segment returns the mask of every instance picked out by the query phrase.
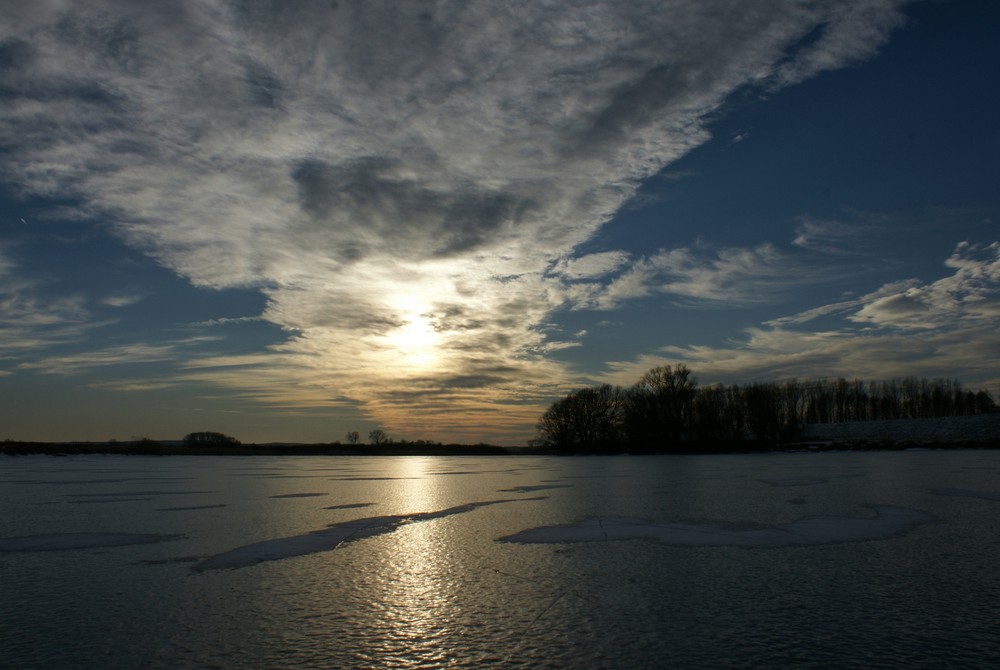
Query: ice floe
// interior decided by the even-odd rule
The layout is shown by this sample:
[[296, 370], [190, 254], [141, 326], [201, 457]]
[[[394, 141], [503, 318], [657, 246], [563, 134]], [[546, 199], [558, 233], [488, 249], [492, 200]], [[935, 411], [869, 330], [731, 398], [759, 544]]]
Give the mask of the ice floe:
[[0, 538], [0, 552], [28, 552], [55, 551], [104, 547], [113, 547], [140, 544], [149, 544], [176, 540], [185, 537], [180, 535], [135, 534], [130, 533], [69, 533]]
[[213, 556], [193, 566], [191, 570], [198, 571], [241, 568], [265, 562], [332, 550], [346, 543], [390, 533], [407, 524], [438, 519], [467, 512], [489, 505], [538, 499], [507, 499], [473, 502], [437, 511], [364, 518], [333, 524], [324, 529], [302, 535], [266, 540], [239, 547], [224, 553]]
[[673, 545], [766, 547], [800, 545], [811, 545], [872, 540], [894, 536], [935, 519], [932, 515], [920, 510], [889, 506], [866, 505], [875, 511], [875, 516], [870, 518], [832, 517], [806, 517], [789, 523], [772, 526], [741, 527], [722, 524], [700, 523], [656, 523], [641, 519], [625, 518], [591, 518], [578, 523], [535, 528], [500, 538], [500, 541], [526, 544], [549, 543], [571, 543], [644, 539]]
[[333, 510], [354, 509], [368, 507], [373, 506], [377, 503], [369, 502], [363, 503], [351, 503], [341, 504], [324, 507], [323, 509], [328, 510]]

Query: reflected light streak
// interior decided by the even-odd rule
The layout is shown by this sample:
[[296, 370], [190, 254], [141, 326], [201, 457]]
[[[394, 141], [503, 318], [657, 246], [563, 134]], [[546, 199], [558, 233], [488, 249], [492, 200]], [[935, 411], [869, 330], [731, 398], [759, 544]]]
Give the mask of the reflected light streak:
[[[459, 634], [458, 625], [462, 618], [459, 586], [454, 578], [454, 570], [444, 549], [447, 545], [445, 536], [447, 519], [423, 523], [413, 523], [399, 530], [384, 546], [384, 553], [380, 562], [380, 591], [377, 595], [376, 611], [384, 618], [378, 625], [386, 631], [383, 648], [378, 650], [381, 661], [392, 661], [401, 667], [416, 668], [441, 667], [449, 662], [449, 638]], [[431, 459], [419, 457], [401, 457], [396, 475], [401, 477], [400, 505], [407, 511], [422, 512], [438, 509], [443, 505], [434, 476], [427, 473], [433, 469]]]

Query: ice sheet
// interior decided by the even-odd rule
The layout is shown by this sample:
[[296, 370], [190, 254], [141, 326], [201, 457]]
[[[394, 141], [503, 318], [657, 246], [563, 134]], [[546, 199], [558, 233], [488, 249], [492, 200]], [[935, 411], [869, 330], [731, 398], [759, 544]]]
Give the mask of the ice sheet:
[[115, 498], [97, 498], [77, 500], [71, 500], [70, 503], [75, 504], [86, 504], [109, 503], [140, 502], [146, 502], [152, 500], [152, 498], [131, 498], [117, 497]]
[[765, 479], [760, 479], [757, 481], [772, 487], [784, 487], [807, 486], [811, 485], [824, 484], [828, 483], [828, 479], [813, 477], [786, 477], [788, 478]]
[[65, 533], [4, 538], [0, 538], [0, 552], [24, 552], [55, 551], [104, 547], [113, 547], [140, 544], [151, 544], [179, 539], [185, 536], [178, 535], [135, 534], [126, 533]]
[[547, 543], [570, 543], [645, 539], [673, 545], [696, 546], [741, 546], [748, 547], [810, 545], [880, 539], [896, 535], [933, 520], [933, 516], [920, 510], [888, 506], [866, 505], [876, 512], [873, 518], [827, 517], [807, 517], [782, 525], [754, 527], [734, 527], [721, 524], [675, 523], [655, 523], [640, 519], [624, 518], [591, 518], [578, 523], [529, 529], [500, 539], [501, 541], [526, 544]]
[[505, 499], [475, 502], [431, 512], [363, 518], [330, 525], [325, 529], [302, 535], [266, 540], [243, 546], [209, 558], [192, 567], [194, 571], [242, 568], [263, 562], [288, 558], [335, 549], [343, 544], [393, 532], [404, 524], [422, 522], [468, 512], [483, 506], [540, 499]]
[[165, 511], [169, 512], [180, 511], [186, 511], [211, 509], [227, 507], [227, 504], [223, 503], [211, 504], [190, 506], [186, 506], [162, 508], [158, 508], [157, 511]]
[[1000, 501], [1000, 492], [986, 491], [975, 491], [962, 489], [948, 488], [936, 488], [931, 490], [932, 494], [943, 496], [968, 497], [996, 501]]
[[76, 498], [106, 498], [125, 497], [134, 498], [138, 497], [159, 496], [192, 495], [199, 494], [212, 493], [212, 491], [175, 491], [153, 490], [146, 490], [142, 491], [112, 492], [90, 493], [81, 493], [63, 494], [67, 497]]
[[330, 481], [384, 481], [407, 480], [415, 480], [422, 479], [422, 477], [407, 477], [385, 476], [345, 476], [343, 477], [337, 477], [329, 478]]
[[572, 485], [562, 484], [541, 484], [539, 485], [533, 485], [517, 486], [510, 488], [502, 489], [498, 489], [498, 492], [506, 492], [525, 493], [546, 490], [572, 487]]

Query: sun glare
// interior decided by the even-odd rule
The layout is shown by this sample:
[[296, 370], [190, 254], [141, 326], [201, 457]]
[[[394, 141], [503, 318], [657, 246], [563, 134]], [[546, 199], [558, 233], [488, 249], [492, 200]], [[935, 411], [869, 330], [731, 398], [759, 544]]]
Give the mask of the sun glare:
[[439, 348], [441, 337], [428, 317], [412, 311], [403, 317], [407, 320], [400, 326], [388, 332], [385, 337], [388, 344], [401, 354], [403, 362], [413, 367], [426, 368], [432, 367], [439, 361]]

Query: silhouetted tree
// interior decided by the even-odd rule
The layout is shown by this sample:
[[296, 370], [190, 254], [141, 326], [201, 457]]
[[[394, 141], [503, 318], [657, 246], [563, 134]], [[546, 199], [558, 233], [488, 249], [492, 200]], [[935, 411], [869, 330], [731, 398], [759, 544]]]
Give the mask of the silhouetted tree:
[[785, 409], [781, 391], [775, 384], [761, 383], [755, 383], [743, 388], [743, 399], [746, 424], [758, 439], [773, 441], [780, 440], [786, 433]]
[[357, 445], [360, 440], [360, 435], [358, 431], [350, 431], [346, 433], [345, 439], [347, 443], [351, 445]]
[[627, 450], [640, 454], [688, 449], [683, 443], [737, 442], [750, 434], [765, 442], [773, 443], [792, 438], [803, 424], [977, 414], [1000, 411], [988, 391], [966, 392], [956, 380], [898, 379], [881, 382], [841, 379], [800, 382], [793, 379], [782, 384], [757, 382], [743, 387], [718, 385], [701, 389], [684, 364], [653, 368], [627, 391], [607, 385], [578, 389], [552, 404], [538, 421], [539, 442], [567, 453], [595, 453]]
[[692, 432], [694, 439], [701, 441], [724, 440], [728, 441], [737, 437], [734, 433], [734, 422], [731, 415], [731, 406], [726, 387], [720, 385], [699, 389], [694, 400], [692, 422]]
[[975, 394], [975, 409], [977, 414], [997, 412], [998, 408], [991, 395], [988, 391], [980, 390]]
[[620, 431], [623, 401], [623, 394], [620, 388], [605, 384], [595, 388], [582, 388], [553, 403], [540, 418], [537, 426], [540, 442], [565, 453], [597, 453], [616, 450], [620, 443]]
[[240, 444], [239, 440], [231, 436], [218, 432], [203, 431], [190, 433], [184, 437], [184, 443], [188, 446], [234, 446]]
[[690, 427], [697, 387], [697, 383], [685, 365], [679, 364], [672, 366], [659, 366], [648, 371], [628, 393], [625, 405], [625, 430], [634, 451], [662, 451], [665, 445], [675, 445], [681, 441], [684, 434]]
[[388, 435], [381, 429], [374, 429], [369, 432], [368, 437], [369, 443], [376, 446], [388, 443], [389, 439]]

